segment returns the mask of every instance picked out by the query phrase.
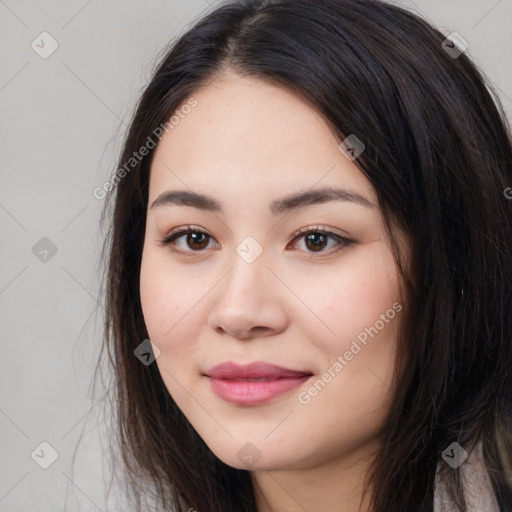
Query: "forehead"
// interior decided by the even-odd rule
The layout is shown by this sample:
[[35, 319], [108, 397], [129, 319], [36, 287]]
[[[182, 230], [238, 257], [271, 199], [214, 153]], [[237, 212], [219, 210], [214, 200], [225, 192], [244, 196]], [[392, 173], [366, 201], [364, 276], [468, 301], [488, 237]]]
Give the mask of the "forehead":
[[256, 192], [263, 187], [288, 192], [291, 184], [296, 188], [314, 187], [317, 182], [323, 186], [345, 186], [366, 194], [373, 203], [376, 197], [373, 188], [357, 166], [342, 154], [338, 147], [340, 142], [321, 115], [289, 90], [252, 78], [227, 75], [212, 82], [194, 93], [195, 106], [179, 116], [179, 122], [162, 137], [154, 156], [151, 171], [150, 188], [153, 195], [163, 188], [173, 185], [218, 189], [221, 184], [228, 188], [251, 189]]

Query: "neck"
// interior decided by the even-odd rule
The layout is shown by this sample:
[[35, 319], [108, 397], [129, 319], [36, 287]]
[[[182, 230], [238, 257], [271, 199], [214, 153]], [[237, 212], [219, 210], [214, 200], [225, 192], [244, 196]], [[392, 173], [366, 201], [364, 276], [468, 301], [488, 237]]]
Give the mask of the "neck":
[[257, 512], [305, 512], [317, 510], [335, 510], [339, 512], [368, 512], [370, 491], [363, 497], [363, 486], [366, 474], [378, 448], [375, 442], [356, 449], [337, 458], [325, 461], [318, 465], [305, 467], [300, 469], [262, 470], [252, 472], [257, 508]]

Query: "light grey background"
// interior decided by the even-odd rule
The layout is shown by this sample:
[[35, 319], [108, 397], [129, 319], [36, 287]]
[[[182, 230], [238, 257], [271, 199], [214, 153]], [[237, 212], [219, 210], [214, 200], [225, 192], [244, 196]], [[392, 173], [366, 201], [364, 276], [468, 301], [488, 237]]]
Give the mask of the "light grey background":
[[[0, 283], [1, 338], [0, 445], [0, 512], [81, 510], [86, 511], [127, 509], [104, 498], [99, 427], [89, 388], [101, 341], [103, 312], [99, 292], [98, 267], [102, 235], [97, 224], [103, 203], [92, 196], [93, 189], [103, 184], [114, 169], [124, 130], [137, 100], [152, 71], [156, 57], [168, 43], [214, 4], [213, 0], [162, 1], [92, 0], [70, 1], [0, 0], [0, 151], [1, 173], [0, 204], [1, 246]], [[401, 3], [431, 21], [447, 35], [455, 30], [469, 42], [468, 53], [484, 71], [499, 94], [510, 119], [512, 111], [512, 0], [405, 1]], [[32, 252], [35, 245], [45, 236], [58, 248], [56, 254], [42, 261]], [[58, 42], [58, 49], [45, 60], [30, 46], [35, 39], [40, 51], [48, 51], [51, 41], [40, 42], [44, 30]], [[58, 452], [58, 457], [48, 469], [42, 469], [31, 456], [41, 463], [52, 455], [47, 448], [37, 448], [45, 440]], [[70, 464], [81, 431], [85, 431], [74, 473]]]

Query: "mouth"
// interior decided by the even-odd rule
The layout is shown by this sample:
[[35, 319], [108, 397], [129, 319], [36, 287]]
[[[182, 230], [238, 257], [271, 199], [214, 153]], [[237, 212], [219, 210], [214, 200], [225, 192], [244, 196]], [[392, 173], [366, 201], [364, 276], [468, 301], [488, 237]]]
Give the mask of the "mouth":
[[309, 371], [295, 370], [286, 368], [263, 362], [257, 362], [246, 365], [240, 365], [230, 362], [226, 362], [212, 368], [203, 374], [210, 382], [212, 390], [223, 400], [239, 405], [255, 405], [266, 402], [299, 386], [311, 377], [313, 373]]

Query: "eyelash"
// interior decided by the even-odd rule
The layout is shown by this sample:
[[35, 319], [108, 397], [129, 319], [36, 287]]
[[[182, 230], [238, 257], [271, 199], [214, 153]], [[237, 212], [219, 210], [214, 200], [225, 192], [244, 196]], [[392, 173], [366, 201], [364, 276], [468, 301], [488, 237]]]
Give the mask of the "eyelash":
[[[338, 246], [335, 250], [327, 251], [323, 250], [317, 251], [306, 251], [312, 254], [321, 254], [338, 252], [340, 250], [354, 243], [354, 241], [330, 231], [323, 229], [319, 226], [315, 226], [314, 228], [301, 228], [295, 233], [294, 233], [292, 242], [299, 238], [302, 238], [310, 234], [321, 234], [334, 239], [338, 242]], [[179, 229], [171, 232], [163, 238], [157, 241], [162, 246], [168, 246], [170, 250], [181, 254], [186, 253], [197, 253], [204, 252], [206, 249], [196, 250], [189, 250], [185, 251], [171, 247], [173, 241], [185, 235], [193, 233], [199, 233], [205, 235], [211, 239], [212, 237], [205, 231], [197, 227], [188, 225], [186, 229]]]

